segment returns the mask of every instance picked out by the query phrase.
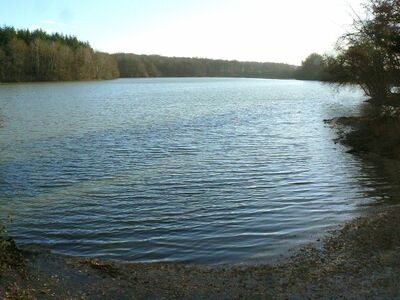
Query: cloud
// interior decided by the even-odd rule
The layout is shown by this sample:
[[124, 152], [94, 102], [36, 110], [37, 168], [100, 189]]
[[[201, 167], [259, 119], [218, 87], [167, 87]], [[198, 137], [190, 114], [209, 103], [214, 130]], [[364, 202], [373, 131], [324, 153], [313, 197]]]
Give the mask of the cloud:
[[41, 26], [36, 24], [34, 24], [28, 27], [30, 28], [27, 28], [31, 31], [38, 30], [36, 29], [41, 29]]
[[31, 31], [40, 30], [42, 30], [46, 32], [52, 34], [50, 33], [55, 33], [55, 30], [51, 28], [48, 28], [48, 27], [36, 24], [34, 24], [28, 27], [30, 28], [27, 28]]
[[77, 27], [75, 24], [68, 24], [63, 22], [55, 21], [57, 20], [45, 19], [47, 20], [43, 20], [38, 23], [30, 25], [28, 29], [32, 31], [39, 29], [51, 34], [51, 33], [62, 32], [60, 33], [66, 32], [67, 33]]

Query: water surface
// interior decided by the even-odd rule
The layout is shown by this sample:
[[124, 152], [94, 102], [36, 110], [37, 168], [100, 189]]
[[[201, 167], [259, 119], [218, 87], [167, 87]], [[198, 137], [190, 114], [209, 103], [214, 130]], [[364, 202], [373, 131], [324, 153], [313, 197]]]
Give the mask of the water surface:
[[96, 256], [142, 262], [155, 261], [172, 261], [202, 263], [263, 262], [277, 257], [291, 247], [312, 239], [326, 229], [358, 214], [366, 204], [376, 202], [381, 196], [370, 192], [375, 182], [370, 173], [360, 171], [363, 166], [360, 160], [344, 152], [343, 148], [333, 143], [334, 132], [323, 124], [323, 119], [355, 113], [363, 94], [357, 90], [336, 91], [321, 83], [284, 80], [190, 78], [186, 79], [124, 79], [102, 82], [31, 84], [2, 84], [0, 88], [0, 205], [2, 218], [11, 212], [15, 220], [10, 226], [10, 233], [22, 244], [42, 245], [54, 251], [73, 255]]

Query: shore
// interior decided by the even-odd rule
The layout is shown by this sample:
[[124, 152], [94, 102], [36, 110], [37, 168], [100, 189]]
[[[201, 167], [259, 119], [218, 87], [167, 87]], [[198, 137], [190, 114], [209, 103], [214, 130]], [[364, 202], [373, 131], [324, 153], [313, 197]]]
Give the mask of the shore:
[[[5, 299], [261, 299], [370, 298], [392, 299], [400, 297], [400, 206], [394, 205], [372, 209], [369, 214], [346, 223], [330, 233], [323, 239], [295, 251], [293, 256], [275, 264], [250, 266], [241, 265], [219, 266], [205, 266], [168, 263], [138, 264], [115, 262], [95, 259], [79, 258], [53, 254], [42, 250], [20, 249], [10, 240], [0, 242], [0, 298]], [[367, 159], [370, 154], [395, 163], [400, 151], [392, 150], [398, 143], [397, 138], [391, 138], [399, 123], [391, 119], [375, 119], [368, 117], [338, 118], [327, 123], [339, 128], [339, 140], [352, 148], [348, 151]]]
[[25, 251], [11, 246], [7, 251], [12, 258], [2, 270], [0, 284], [0, 298], [5, 299], [233, 299], [258, 299], [271, 298], [275, 299], [300, 298], [364, 298], [375, 297], [392, 299], [400, 297], [400, 288], [398, 284], [400, 277], [400, 207], [393, 207], [388, 210], [354, 220], [345, 224], [322, 241], [303, 248], [286, 261], [273, 265], [245, 266], [221, 266], [217, 267], [160, 263], [152, 264], [131, 264], [63, 256], [41, 251]]

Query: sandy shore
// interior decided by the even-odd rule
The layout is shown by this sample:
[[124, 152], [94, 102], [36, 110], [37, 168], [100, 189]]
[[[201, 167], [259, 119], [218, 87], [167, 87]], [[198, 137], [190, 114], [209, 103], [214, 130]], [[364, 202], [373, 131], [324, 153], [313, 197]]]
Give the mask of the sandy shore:
[[75, 258], [53, 254], [43, 251], [22, 250], [15, 247], [12, 242], [4, 242], [0, 249], [0, 299], [7, 299], [309, 299], [366, 298], [395, 299], [400, 297], [400, 206], [393, 206], [373, 210], [367, 215], [344, 224], [321, 241], [317, 241], [295, 252], [293, 256], [279, 263], [272, 265], [242, 266], [204, 266], [160, 263], [152, 264], [129, 264], [91, 259]]

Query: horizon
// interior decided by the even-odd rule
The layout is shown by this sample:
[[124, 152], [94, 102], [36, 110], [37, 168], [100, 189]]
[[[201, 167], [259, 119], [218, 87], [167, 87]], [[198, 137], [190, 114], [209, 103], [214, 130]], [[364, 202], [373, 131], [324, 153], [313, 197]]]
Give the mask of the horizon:
[[[32, 30], [41, 29], [49, 33], [59, 33], [76, 36], [79, 40], [88, 41], [95, 50], [110, 53], [132, 53], [140, 55], [156, 55], [172, 57], [182, 57], [244, 61], [251, 62], [266, 62], [299, 65], [311, 53], [329, 53], [339, 37], [351, 23], [353, 10], [359, 10], [362, 0], [332, 0], [322, 3], [316, 0], [309, 0], [299, 3], [293, 0], [287, 0], [281, 3], [275, 3], [258, 0], [244, 1], [236, 0], [232, 1], [222, 0], [215, 2], [208, 0], [206, 2], [173, 0], [166, 3], [160, 0], [143, 3], [136, 1], [121, 0], [110, 3], [106, 1], [86, 1], [80, 4], [77, 0], [69, 1], [32, 0], [26, 1], [17, 0], [12, 3], [0, 3], [0, 17], [4, 25]], [[95, 6], [97, 13], [92, 13]], [[21, 16], [21, 11], [27, 12]]]

